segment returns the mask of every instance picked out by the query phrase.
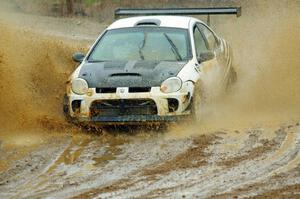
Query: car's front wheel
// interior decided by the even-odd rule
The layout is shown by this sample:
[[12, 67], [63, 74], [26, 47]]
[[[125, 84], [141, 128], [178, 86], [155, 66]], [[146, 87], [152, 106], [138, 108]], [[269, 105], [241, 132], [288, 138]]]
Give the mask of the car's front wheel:
[[235, 84], [237, 80], [237, 73], [233, 67], [231, 67], [229, 73], [228, 80], [227, 78], [226, 90], [227, 90]]
[[192, 118], [193, 122], [198, 123], [203, 119], [203, 112], [204, 98], [204, 94], [203, 89], [199, 81], [195, 84], [194, 91], [192, 99], [191, 110]]

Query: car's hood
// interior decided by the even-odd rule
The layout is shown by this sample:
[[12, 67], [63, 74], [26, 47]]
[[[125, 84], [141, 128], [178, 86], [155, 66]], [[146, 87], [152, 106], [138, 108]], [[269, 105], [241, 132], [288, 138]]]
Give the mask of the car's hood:
[[163, 81], [170, 77], [178, 76], [177, 75], [187, 62], [185, 61], [180, 62], [156, 61], [141, 61], [117, 62], [116, 61], [112, 62], [85, 63], [81, 67], [78, 77], [85, 79], [87, 81], [90, 88], [123, 87], [149, 87], [160, 86]]

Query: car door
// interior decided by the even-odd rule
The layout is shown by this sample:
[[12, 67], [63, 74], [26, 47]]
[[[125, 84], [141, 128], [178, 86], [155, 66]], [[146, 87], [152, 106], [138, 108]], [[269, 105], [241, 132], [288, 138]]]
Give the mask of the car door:
[[218, 67], [213, 70], [218, 70], [219, 74], [220, 73], [218, 78], [219, 78], [221, 82], [225, 80], [225, 78], [226, 74], [230, 67], [229, 61], [230, 57], [230, 53], [225, 53], [225, 49], [224, 44], [206, 25], [199, 23], [198, 22], [197, 26], [205, 39], [207, 47], [208, 50], [213, 52], [215, 55], [215, 59], [212, 61], [215, 61], [214, 66], [214, 67]]
[[211, 59], [204, 61], [199, 61], [200, 77], [205, 85], [205, 87], [210, 87], [207, 89], [217, 89], [221, 88], [222, 83], [224, 80], [224, 76], [226, 69], [222, 63], [223, 56], [221, 51], [220, 44], [217, 38], [214, 33], [203, 24], [201, 23], [196, 23], [194, 29], [194, 38], [196, 55], [198, 59], [203, 53], [209, 53], [214, 55]]
[[202, 54], [211, 51], [206, 38], [205, 37], [202, 31], [200, 31], [199, 26], [199, 24], [195, 24], [194, 28], [193, 29], [194, 41], [195, 47], [195, 51], [198, 62], [198, 71], [200, 71], [200, 77], [201, 75], [203, 76], [211, 71], [213, 66], [216, 64], [216, 57], [213, 58], [209, 60], [204, 61], [200, 61], [199, 59]]

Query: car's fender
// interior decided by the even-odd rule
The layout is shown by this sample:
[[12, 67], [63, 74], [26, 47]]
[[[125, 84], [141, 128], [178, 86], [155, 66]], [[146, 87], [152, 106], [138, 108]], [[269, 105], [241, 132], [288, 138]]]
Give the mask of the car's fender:
[[194, 60], [190, 60], [181, 70], [178, 74], [177, 76], [184, 82], [188, 81], [197, 82], [197, 81], [199, 78], [199, 72], [197, 70], [197, 65]]

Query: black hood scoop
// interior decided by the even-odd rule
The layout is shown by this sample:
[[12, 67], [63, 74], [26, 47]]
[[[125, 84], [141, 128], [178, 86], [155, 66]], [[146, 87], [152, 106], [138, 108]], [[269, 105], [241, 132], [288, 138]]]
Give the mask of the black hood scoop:
[[110, 77], [120, 76], [124, 76], [122, 77], [127, 76], [141, 76], [141, 74], [137, 73], [131, 73], [127, 72], [129, 73], [115, 73], [110, 75]]
[[124, 87], [151, 87], [160, 86], [163, 81], [170, 77], [176, 76], [187, 62], [185, 61], [176, 62], [162, 61], [161, 62], [155, 61], [132, 61], [126, 62], [114, 61], [109, 62], [85, 63], [80, 70], [79, 77], [85, 79], [88, 83], [89, 87], [94, 88]]

